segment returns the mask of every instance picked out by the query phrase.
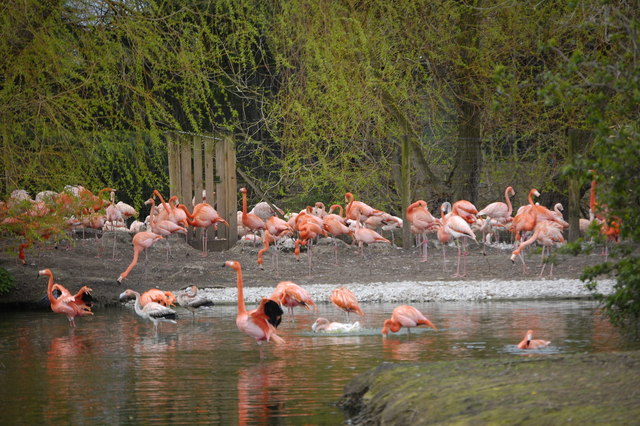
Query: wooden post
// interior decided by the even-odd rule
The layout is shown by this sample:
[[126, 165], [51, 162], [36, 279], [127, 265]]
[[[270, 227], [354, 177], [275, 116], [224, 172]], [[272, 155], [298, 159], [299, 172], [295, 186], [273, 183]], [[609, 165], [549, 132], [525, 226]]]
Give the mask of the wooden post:
[[172, 132], [168, 134], [168, 155], [169, 177], [169, 194], [177, 194], [181, 192], [181, 181], [180, 166], [181, 162], [180, 157], [180, 147], [177, 133]]
[[226, 220], [229, 224], [229, 228], [223, 225], [218, 227], [218, 236], [222, 239], [226, 239], [226, 249], [233, 247], [237, 240], [237, 189], [236, 166], [235, 146], [231, 135], [225, 135], [222, 140], [217, 142], [215, 146], [216, 176], [219, 176], [219, 183], [216, 184], [216, 197], [218, 214]]
[[204, 140], [204, 163], [205, 171], [204, 173], [205, 177], [204, 188], [206, 192], [207, 201], [211, 206], [216, 207], [215, 186], [214, 178], [215, 174], [214, 163], [214, 157], [215, 141], [213, 137], [206, 137]]
[[411, 245], [411, 233], [410, 224], [406, 217], [407, 207], [409, 206], [411, 197], [410, 192], [410, 151], [409, 136], [405, 134], [402, 140], [401, 149], [401, 200], [403, 224], [402, 232], [403, 244], [403, 248], [406, 250], [410, 249]]
[[181, 192], [174, 194], [178, 196], [180, 203], [190, 206], [193, 195], [192, 191], [193, 185], [192, 158], [192, 151], [191, 144], [186, 141], [183, 135], [180, 146], [181, 158]]

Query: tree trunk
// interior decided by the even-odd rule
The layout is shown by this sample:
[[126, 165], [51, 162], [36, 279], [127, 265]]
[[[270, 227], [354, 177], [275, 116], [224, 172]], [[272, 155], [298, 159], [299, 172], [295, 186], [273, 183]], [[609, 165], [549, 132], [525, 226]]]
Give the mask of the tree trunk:
[[462, 67], [458, 79], [459, 83], [457, 87], [458, 125], [458, 139], [456, 146], [455, 160], [451, 181], [453, 201], [464, 199], [473, 203], [477, 201], [482, 159], [480, 135], [480, 112], [481, 98], [474, 86], [473, 79], [473, 70], [476, 66], [476, 59], [473, 54], [479, 47], [478, 25], [479, 18], [478, 1], [474, 1], [473, 4], [461, 6], [459, 44], [461, 53]]

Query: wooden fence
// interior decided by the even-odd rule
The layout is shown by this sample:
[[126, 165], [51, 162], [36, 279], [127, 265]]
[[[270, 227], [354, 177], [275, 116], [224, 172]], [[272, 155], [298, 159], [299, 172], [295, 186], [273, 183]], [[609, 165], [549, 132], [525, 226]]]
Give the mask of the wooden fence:
[[[202, 203], [203, 189], [206, 193], [206, 202], [213, 206], [221, 217], [229, 223], [228, 229], [224, 224], [218, 224], [217, 232], [210, 226], [208, 233], [208, 251], [222, 251], [233, 247], [237, 240], [237, 188], [235, 147], [232, 135], [212, 136], [173, 132], [167, 135], [170, 188], [170, 194], [178, 196], [180, 203], [185, 204], [191, 212], [195, 204]], [[188, 239], [189, 244], [197, 248], [202, 249], [201, 229], [189, 232]]]

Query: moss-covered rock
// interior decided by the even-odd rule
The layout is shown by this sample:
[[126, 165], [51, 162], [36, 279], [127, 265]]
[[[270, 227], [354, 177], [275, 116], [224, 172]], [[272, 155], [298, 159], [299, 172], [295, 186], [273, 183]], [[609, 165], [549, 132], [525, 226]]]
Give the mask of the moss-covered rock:
[[561, 424], [572, 422], [587, 424], [636, 424], [640, 415], [640, 389], [637, 382], [640, 377], [640, 352], [610, 353], [547, 356], [500, 359], [451, 361], [415, 364], [401, 364], [383, 363], [377, 368], [361, 374], [346, 386], [340, 405], [346, 410], [353, 424], [431, 424], [435, 423], [458, 424]]

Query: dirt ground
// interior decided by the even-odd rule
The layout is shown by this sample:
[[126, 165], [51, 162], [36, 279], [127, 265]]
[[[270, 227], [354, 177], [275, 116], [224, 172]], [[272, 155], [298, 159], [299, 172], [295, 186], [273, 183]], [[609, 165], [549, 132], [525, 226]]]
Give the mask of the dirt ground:
[[[301, 284], [326, 284], [412, 281], [461, 280], [451, 276], [455, 273], [457, 249], [446, 246], [446, 268], [443, 272], [442, 249], [428, 242], [428, 261], [422, 262], [419, 248], [404, 250], [391, 244], [380, 244], [365, 248], [365, 256], [360, 255], [357, 248], [340, 241], [337, 265], [334, 256], [334, 246], [327, 240], [321, 240], [313, 249], [311, 274], [309, 274], [308, 253], [303, 251], [298, 262], [291, 250], [280, 252], [278, 256], [278, 272], [274, 267], [273, 247], [264, 257], [264, 270], [260, 269], [257, 262], [258, 245], [240, 243], [228, 251], [211, 252], [204, 258], [199, 250], [185, 243], [184, 237], [170, 237], [171, 257], [167, 260], [166, 241], [160, 240], [148, 250], [146, 264], [142, 253], [140, 260], [123, 283], [119, 284], [115, 281], [132, 260], [131, 234], [108, 232], [99, 238], [77, 235], [71, 243], [64, 242], [55, 247], [31, 248], [26, 251], [26, 265], [19, 264], [15, 242], [4, 241], [0, 257], [0, 264], [15, 277], [16, 289], [0, 297], [0, 305], [30, 307], [46, 296], [47, 279], [38, 275], [38, 271], [47, 268], [53, 271], [56, 282], [73, 292], [85, 284], [93, 289], [93, 294], [99, 304], [116, 303], [119, 294], [128, 288], [142, 292], [154, 287], [175, 291], [192, 284], [202, 287], [224, 287], [235, 286], [235, 274], [231, 269], [221, 267], [226, 260], [238, 260], [243, 264], [244, 285], [274, 287], [279, 281], [288, 280]], [[525, 279], [537, 278], [540, 252], [532, 249], [526, 258], [531, 268], [527, 274], [523, 274], [522, 264], [510, 262], [511, 248], [486, 247], [486, 256], [482, 252], [482, 246], [471, 244], [467, 258], [467, 276], [462, 280]], [[578, 256], [559, 255], [554, 268], [554, 278], [578, 278], [583, 268], [603, 261], [602, 255]], [[114, 234], [116, 246], [114, 260], [113, 251]]]

